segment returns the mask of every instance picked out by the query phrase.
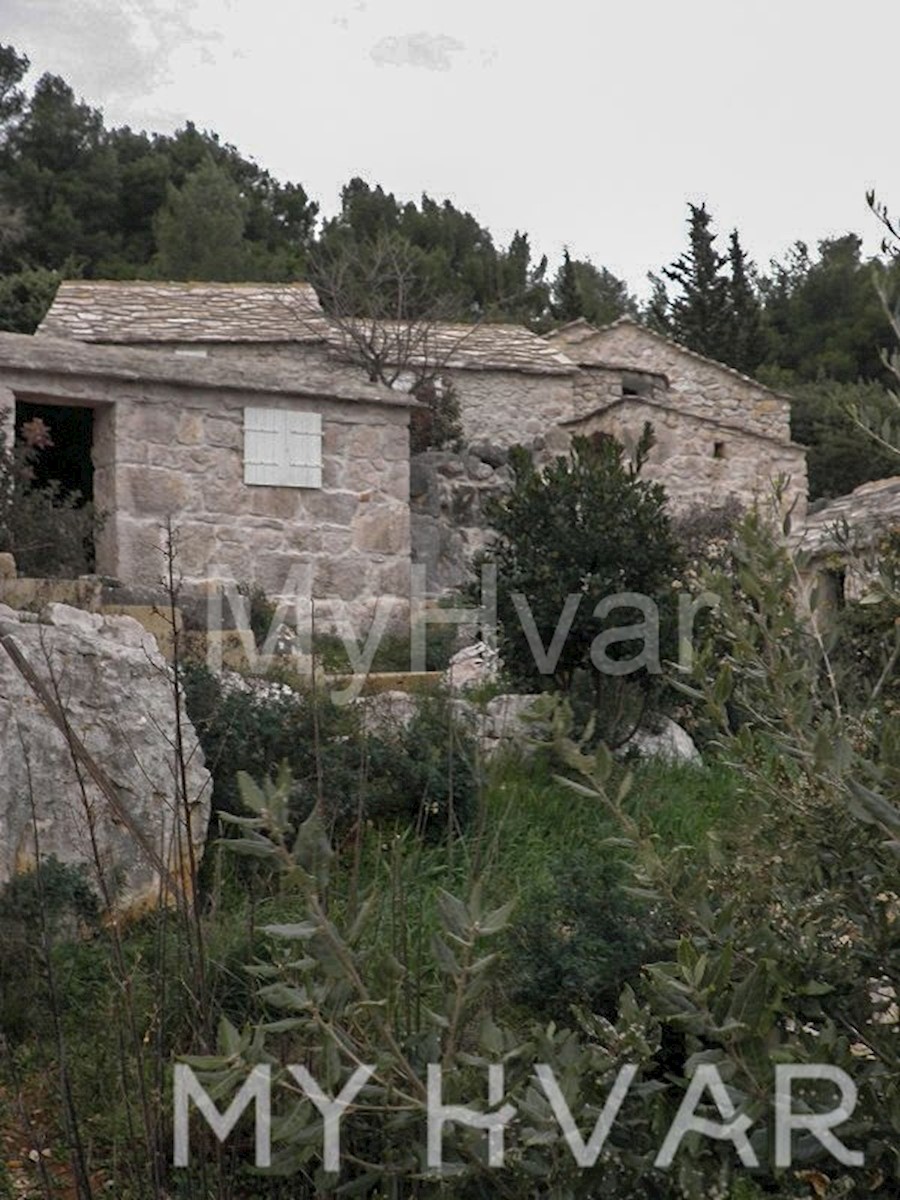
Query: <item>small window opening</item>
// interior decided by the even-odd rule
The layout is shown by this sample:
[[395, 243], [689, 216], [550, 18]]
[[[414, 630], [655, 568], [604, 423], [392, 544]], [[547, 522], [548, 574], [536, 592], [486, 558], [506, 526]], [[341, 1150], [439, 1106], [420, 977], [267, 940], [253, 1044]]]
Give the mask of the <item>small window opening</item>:
[[723, 459], [726, 457], [725, 448], [726, 450], [725, 443], [721, 441], [715, 441], [713, 449], [713, 457], [717, 459]]
[[643, 397], [652, 394], [652, 380], [648, 377], [644, 375], [628, 373], [622, 374], [622, 393], [623, 397]]

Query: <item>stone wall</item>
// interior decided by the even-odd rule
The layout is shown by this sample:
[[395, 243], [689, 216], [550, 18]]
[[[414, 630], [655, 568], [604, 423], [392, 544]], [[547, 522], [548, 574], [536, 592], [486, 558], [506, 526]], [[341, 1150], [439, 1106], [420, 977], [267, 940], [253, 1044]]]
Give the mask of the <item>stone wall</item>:
[[414, 563], [424, 565], [426, 572], [426, 590], [432, 595], [460, 587], [469, 577], [469, 565], [474, 555], [486, 545], [490, 532], [485, 507], [489, 498], [497, 495], [512, 481], [506, 449], [489, 444], [475, 444], [467, 452], [431, 451], [414, 456], [411, 461], [410, 490], [412, 559]]
[[[572, 383], [574, 374], [532, 374], [520, 371], [449, 369], [442, 373], [452, 381], [460, 407], [465, 442], [489, 439], [495, 445], [507, 446], [528, 441], [575, 414]], [[205, 350], [209, 357], [220, 359], [236, 358], [263, 363], [295, 360], [308, 366], [323, 367], [336, 382], [358, 381], [365, 376], [361, 366], [343, 361], [338, 350], [322, 344], [277, 342], [269, 343], [219, 343], [209, 342], [179, 346], [168, 343], [146, 343], [142, 347], [173, 355], [177, 349]]]
[[[573, 392], [574, 368], [571, 374], [543, 374], [512, 370], [478, 369], [446, 369], [442, 374], [451, 380], [460, 406], [463, 437], [466, 443], [484, 440], [503, 447], [530, 442], [560, 423], [576, 415], [576, 398]], [[336, 383], [360, 382], [365, 373], [360, 365], [347, 362], [336, 348], [322, 344], [278, 342], [226, 343], [207, 342], [178, 345], [174, 343], [140, 343], [138, 347], [172, 355], [183, 350], [205, 351], [210, 359], [236, 359], [264, 364], [295, 361], [307, 367], [323, 368]]]
[[[170, 513], [177, 523], [180, 570], [189, 582], [222, 576], [259, 584], [271, 597], [289, 596], [307, 580], [314, 598], [348, 601], [354, 613], [370, 617], [378, 597], [393, 597], [405, 604], [409, 597], [408, 416], [406, 410], [334, 400], [296, 399], [198, 391], [163, 396], [159, 387], [152, 399], [119, 399], [114, 412], [114, 514], [105, 541], [108, 572], [133, 584], [151, 583], [160, 575], [160, 527]], [[321, 489], [245, 485], [243, 481], [243, 409], [245, 404], [321, 413], [323, 420], [323, 485]]]
[[793, 504], [797, 519], [804, 519], [806, 507], [806, 462], [803, 448], [695, 418], [692, 414], [636, 398], [630, 398], [570, 426], [571, 433], [605, 432], [612, 435], [632, 453], [647, 421], [651, 423], [656, 441], [640, 476], [664, 485], [672, 512], [682, 512], [698, 504], [717, 505], [732, 497], [748, 507], [758, 501], [768, 505], [772, 494], [771, 481], [780, 474], [791, 477], [785, 493], [786, 506]]
[[499, 447], [507, 448], [515, 444], [525, 444], [575, 415], [572, 375], [529, 374], [524, 372], [492, 370], [488, 371], [457, 370], [449, 372], [460, 404], [465, 442], [487, 441]]
[[[48, 403], [87, 405], [94, 409], [94, 499], [99, 511], [107, 514], [97, 539], [97, 571], [133, 585], [152, 585], [163, 575], [162, 528], [170, 515], [177, 531], [178, 569], [188, 586], [219, 577], [260, 584], [274, 598], [291, 595], [297, 586], [320, 601], [316, 611], [326, 624], [335, 609], [334, 598], [347, 603], [358, 628], [370, 620], [380, 597], [388, 597], [399, 621], [408, 609], [410, 556], [408, 408], [362, 401], [304, 397], [206, 386], [186, 387], [155, 381], [72, 377], [60, 379], [9, 372], [10, 388], [0, 387], [0, 411], [13, 415], [16, 396]], [[244, 485], [243, 478], [243, 410], [246, 405], [320, 412], [323, 420], [323, 487], [318, 489]]]
[[575, 355], [580, 363], [607, 363], [662, 374], [668, 378], [672, 402], [699, 416], [741, 426], [746, 429], [786, 441], [790, 440], [790, 402], [732, 370], [693, 354], [633, 323], [624, 322], [594, 332], [587, 336], [581, 331], [576, 331], [577, 343], [569, 347], [564, 329], [550, 341], [563, 352]]

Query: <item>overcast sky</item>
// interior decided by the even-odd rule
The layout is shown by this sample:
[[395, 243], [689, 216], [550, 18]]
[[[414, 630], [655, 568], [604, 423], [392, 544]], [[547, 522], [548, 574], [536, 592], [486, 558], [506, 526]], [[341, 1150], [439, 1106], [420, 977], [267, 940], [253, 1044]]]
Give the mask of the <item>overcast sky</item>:
[[470, 211], [504, 243], [518, 227], [555, 263], [567, 242], [573, 255], [606, 266], [643, 293], [646, 275], [682, 252], [688, 200], [706, 201], [723, 236], [736, 224], [750, 253], [762, 266], [800, 237], [809, 243], [853, 228], [875, 252], [881, 234], [864, 201], [872, 186], [894, 211], [900, 210], [896, 52], [900, 10], [896, 0], [616, 0], [555, 0], [532, 5], [486, 0], [0, 0], [0, 39], [29, 54], [35, 76], [46, 70], [61, 74], [112, 123], [169, 132], [188, 119], [219, 134], [284, 180], [299, 181], [330, 215], [342, 184], [355, 174], [409, 199], [426, 192]]

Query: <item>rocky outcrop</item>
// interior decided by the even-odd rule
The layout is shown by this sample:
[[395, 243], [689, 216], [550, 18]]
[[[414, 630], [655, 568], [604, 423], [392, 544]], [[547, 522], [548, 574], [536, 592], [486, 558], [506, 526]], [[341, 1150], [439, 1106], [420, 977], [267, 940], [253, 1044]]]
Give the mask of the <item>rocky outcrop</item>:
[[451, 691], [462, 691], [495, 681], [499, 671], [499, 655], [497, 650], [480, 641], [462, 648], [451, 657], [445, 675], [446, 682]]
[[87, 864], [91, 880], [102, 898], [101, 874], [118, 912], [137, 912], [182, 886], [189, 861], [187, 827], [197, 860], [201, 856], [210, 812], [210, 782], [193, 728], [181, 708], [188, 802], [183, 801], [175, 750], [175, 718], [171, 675], [153, 637], [128, 616], [106, 616], [52, 603], [38, 616], [0, 606], [0, 883], [52, 855], [62, 862]]

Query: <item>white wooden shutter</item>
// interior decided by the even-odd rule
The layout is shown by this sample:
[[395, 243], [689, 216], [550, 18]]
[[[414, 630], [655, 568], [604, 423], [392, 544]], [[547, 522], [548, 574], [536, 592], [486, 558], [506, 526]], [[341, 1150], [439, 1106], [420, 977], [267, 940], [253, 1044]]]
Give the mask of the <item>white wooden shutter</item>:
[[287, 459], [288, 481], [290, 486], [316, 488], [322, 488], [322, 428], [321, 415], [317, 413], [287, 412]]
[[296, 412], [284, 409], [244, 408], [244, 483], [255, 485], [321, 488], [322, 447], [321, 414]]

